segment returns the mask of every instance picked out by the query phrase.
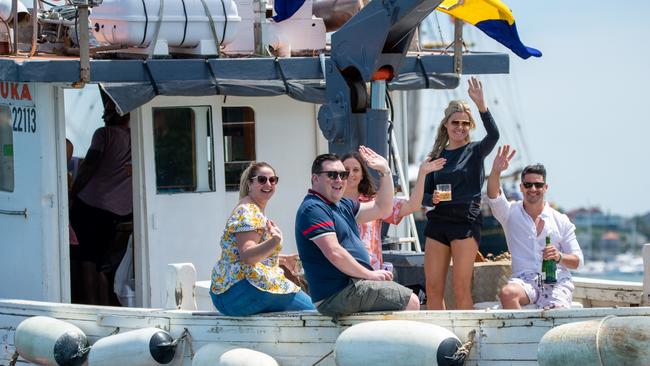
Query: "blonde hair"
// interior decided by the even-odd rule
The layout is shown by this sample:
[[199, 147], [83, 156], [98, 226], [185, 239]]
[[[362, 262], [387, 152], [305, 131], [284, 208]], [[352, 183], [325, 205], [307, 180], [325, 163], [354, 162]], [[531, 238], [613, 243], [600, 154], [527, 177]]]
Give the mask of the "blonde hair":
[[242, 172], [240, 179], [239, 194], [239, 198], [241, 199], [247, 196], [249, 192], [249, 182], [252, 177], [256, 176], [261, 167], [266, 167], [270, 169], [275, 173], [275, 169], [269, 164], [265, 162], [251, 162], [247, 168]]
[[[445, 124], [447, 122], [451, 115], [457, 112], [465, 112], [468, 116], [471, 124], [470, 129], [476, 129], [476, 123], [472, 116], [469, 104], [465, 101], [461, 100], [452, 100], [444, 111], [444, 117], [439, 124], [435, 141], [432, 150], [428, 155], [431, 159], [435, 159], [439, 157], [442, 151], [447, 145], [449, 141], [449, 136]], [[470, 143], [470, 137], [469, 134], [466, 138], [466, 142]]]

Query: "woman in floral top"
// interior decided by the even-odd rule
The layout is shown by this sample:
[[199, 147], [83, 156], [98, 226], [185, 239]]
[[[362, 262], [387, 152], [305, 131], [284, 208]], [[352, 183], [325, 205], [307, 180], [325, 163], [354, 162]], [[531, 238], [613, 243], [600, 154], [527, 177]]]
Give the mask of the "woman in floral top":
[[[445, 163], [445, 159], [438, 159], [434, 161], [427, 159], [420, 166], [416, 183], [408, 199], [395, 197], [393, 201], [393, 208], [391, 214], [382, 220], [375, 220], [364, 223], [358, 223], [359, 236], [365, 244], [370, 256], [371, 266], [375, 269], [380, 269], [382, 264], [381, 229], [382, 221], [392, 224], [399, 224], [403, 217], [412, 213], [420, 208], [423, 196], [424, 182], [425, 178], [428, 173], [442, 169]], [[369, 173], [365, 163], [358, 152], [351, 152], [344, 155], [342, 159], [345, 168], [349, 175], [344, 196], [362, 202], [367, 202], [375, 200], [376, 187]]]
[[298, 254], [290, 255], [279, 254], [282, 247], [282, 232], [273, 222], [264, 215], [264, 209], [274, 193], [278, 179], [273, 168], [267, 162], [252, 163], [242, 174], [240, 182], [240, 201], [228, 219], [221, 241], [221, 256], [212, 271], [211, 297], [216, 308], [224, 315], [243, 316], [267, 312], [299, 310], [315, 310], [311, 298], [292, 282], [286, 278], [280, 265], [284, 265], [288, 268], [294, 268]]

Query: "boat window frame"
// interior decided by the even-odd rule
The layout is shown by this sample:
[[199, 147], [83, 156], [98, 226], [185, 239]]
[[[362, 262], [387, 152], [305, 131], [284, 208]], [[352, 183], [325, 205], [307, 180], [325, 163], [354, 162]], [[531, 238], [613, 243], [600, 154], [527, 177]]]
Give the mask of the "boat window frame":
[[[241, 105], [237, 106], [221, 106], [223, 155], [224, 169], [224, 188], [226, 192], [234, 192], [239, 191], [240, 179], [241, 174], [250, 163], [256, 161], [257, 150], [256, 143], [257, 142], [256, 119], [255, 109], [251, 106], [247, 105]], [[234, 136], [227, 133], [227, 129], [232, 128], [238, 126], [242, 126], [245, 128], [244, 133], [250, 134], [243, 137], [244, 146], [240, 146], [243, 152], [247, 153], [244, 159], [229, 159], [234, 153], [228, 148], [234, 145], [228, 138]], [[235, 115], [239, 109], [241, 116], [246, 116], [241, 120], [229, 120], [230, 116]], [[230, 110], [235, 113], [229, 113]]]
[[15, 189], [15, 176], [14, 139], [13, 122], [11, 110], [12, 105], [5, 103], [0, 103], [0, 192], [14, 193]]
[[[154, 170], [156, 194], [208, 193], [216, 191], [214, 175], [215, 168], [214, 145], [213, 105], [184, 105], [152, 107], [151, 110], [154, 158]], [[160, 138], [157, 125], [162, 121], [155, 116], [158, 113], [167, 111], [181, 113], [184, 109], [190, 112], [190, 120], [179, 122], [187, 124], [187, 131], [183, 134], [175, 130], [176, 134], [173, 138], [177, 140], [185, 138], [180, 143], [186, 142], [189, 137], [190, 146], [185, 147], [187, 158], [191, 159], [191, 171], [185, 182], [161, 184], [160, 174], [163, 170], [160, 162], [171, 160], [160, 157], [161, 151]], [[205, 166], [205, 172], [199, 172], [199, 165]], [[179, 142], [172, 150], [178, 151]], [[200, 140], [205, 138], [205, 146], [201, 147], [203, 144]], [[199, 125], [205, 122], [205, 130]], [[173, 171], [179, 167], [167, 167]], [[174, 143], [174, 140], [169, 140], [165, 143]], [[201, 110], [206, 110], [203, 118]]]

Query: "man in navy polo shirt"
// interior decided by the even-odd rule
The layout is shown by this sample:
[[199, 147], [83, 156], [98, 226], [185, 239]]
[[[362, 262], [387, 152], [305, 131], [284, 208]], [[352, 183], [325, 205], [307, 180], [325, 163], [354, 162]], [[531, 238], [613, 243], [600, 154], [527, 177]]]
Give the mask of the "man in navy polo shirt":
[[348, 174], [338, 156], [331, 154], [322, 154], [315, 159], [312, 166], [311, 177], [312, 186], [297, 212], [295, 236], [299, 253], [310, 288], [310, 295], [319, 312], [330, 317], [368, 311], [419, 310], [419, 299], [411, 290], [392, 281], [392, 273], [384, 270], [373, 270], [370, 265], [369, 256], [359, 236], [357, 224], [388, 216], [392, 208], [393, 185], [388, 162], [369, 148], [361, 146], [358, 151], [369, 167], [378, 171], [380, 177], [380, 186], [375, 201], [361, 203], [343, 197], [346, 186]]

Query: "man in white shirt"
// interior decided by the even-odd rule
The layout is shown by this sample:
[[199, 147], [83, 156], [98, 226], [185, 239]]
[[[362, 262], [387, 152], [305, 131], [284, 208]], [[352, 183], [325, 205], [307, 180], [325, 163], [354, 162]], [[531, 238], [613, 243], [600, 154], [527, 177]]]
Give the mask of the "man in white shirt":
[[[546, 171], [543, 165], [537, 164], [525, 167], [521, 174], [520, 189], [523, 195], [523, 201], [507, 201], [500, 189], [500, 173], [508, 168], [510, 161], [516, 153], [514, 149], [510, 153], [510, 145], [505, 145], [498, 149], [488, 181], [487, 189], [488, 201], [493, 214], [503, 227], [512, 259], [512, 276], [507, 285], [502, 288], [499, 295], [503, 309], [520, 309], [522, 305], [533, 303], [540, 308], [570, 308], [574, 287], [569, 269], [576, 269], [584, 262], [583, 255], [575, 236], [575, 227], [569, 220], [567, 216], [550, 207], [544, 198], [548, 186], [546, 182]], [[540, 273], [543, 259], [551, 259], [557, 262], [557, 284], [542, 284]], [[552, 246], [546, 247], [545, 239], [549, 235]]]

